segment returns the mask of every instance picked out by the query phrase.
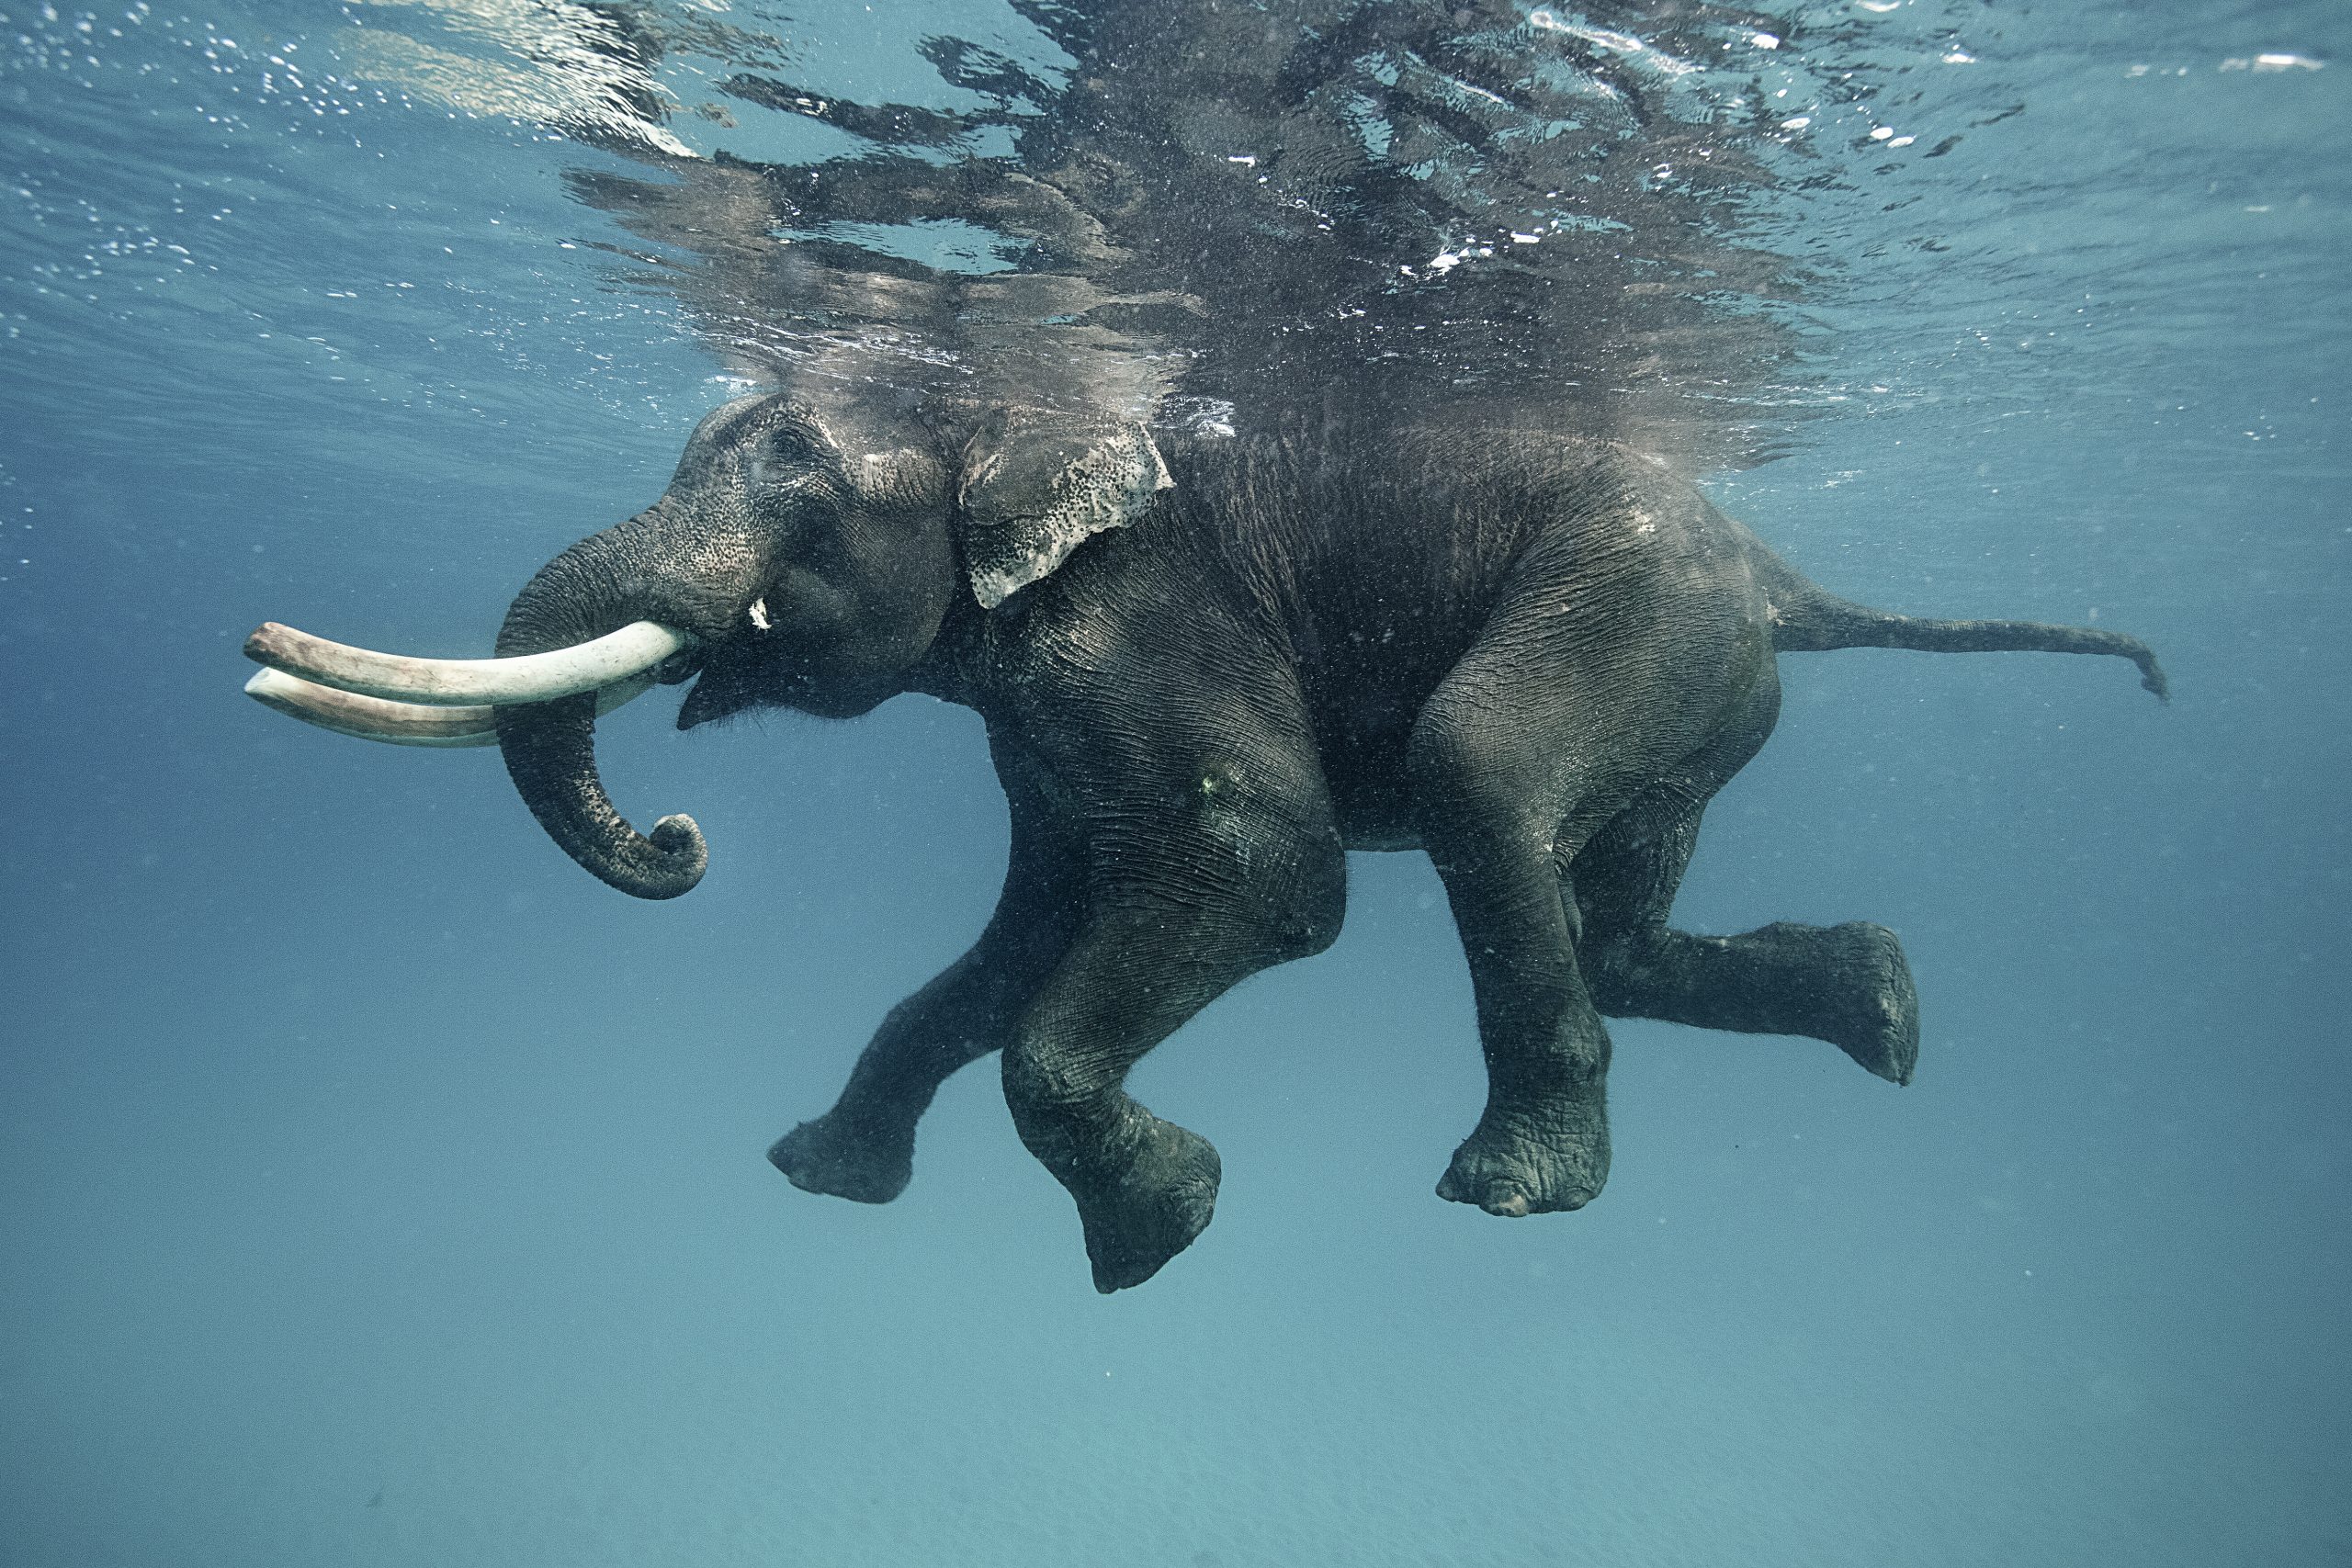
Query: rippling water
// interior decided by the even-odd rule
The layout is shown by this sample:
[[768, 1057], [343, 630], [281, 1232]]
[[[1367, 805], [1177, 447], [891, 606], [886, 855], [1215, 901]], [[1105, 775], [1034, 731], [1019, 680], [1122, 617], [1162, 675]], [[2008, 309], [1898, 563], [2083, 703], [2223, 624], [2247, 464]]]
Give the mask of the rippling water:
[[[2095, 8], [1872, 0], [1806, 7], [657, 4], [454, 0], [90, 10], [0, 0], [0, 783], [15, 829], [0, 851], [0, 1564], [2322, 1564], [2352, 1560], [2346, 919], [2352, 502], [2352, 11], [2329, 3]], [[547, 847], [489, 758], [364, 748], [287, 725], [239, 696], [238, 637], [272, 616], [374, 645], [473, 654], [540, 560], [657, 494], [695, 418], [752, 380], [902, 389], [955, 380], [1120, 401], [1167, 421], [1250, 423], [1323, 400], [1532, 398], [1664, 448], [1833, 592], [1918, 612], [2094, 621], [2150, 637], [2176, 679], [2168, 709], [2093, 660], [1792, 656], [1781, 733], [1716, 806], [1678, 919], [1696, 930], [1869, 917], [1904, 933], [1928, 1010], [1919, 1080], [1899, 1093], [1813, 1044], [1618, 1024], [1611, 1186], [1580, 1214], [1505, 1225], [1429, 1196], [1482, 1092], [1465, 978], [1434, 878], [1419, 856], [1360, 857], [1341, 944], [1227, 998], [1145, 1065], [1139, 1093], [1218, 1141], [1227, 1178], [1216, 1227], [1150, 1285], [1097, 1299], [1063, 1195], [1019, 1148], [987, 1072], [949, 1084], [903, 1200], [872, 1211], [795, 1192], [759, 1158], [771, 1137], [824, 1105], [876, 1020], [978, 931], [1002, 871], [1003, 814], [972, 716], [911, 698], [850, 727], [786, 722], [681, 739], [637, 710], [608, 726], [605, 772], [636, 819], [690, 807], [714, 840], [709, 883], [676, 906], [622, 900]]]

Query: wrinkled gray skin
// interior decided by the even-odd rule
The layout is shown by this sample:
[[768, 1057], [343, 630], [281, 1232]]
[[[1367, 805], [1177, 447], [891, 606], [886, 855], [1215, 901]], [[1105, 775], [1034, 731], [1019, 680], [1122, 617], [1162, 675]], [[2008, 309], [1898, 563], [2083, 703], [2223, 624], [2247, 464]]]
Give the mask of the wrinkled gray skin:
[[[1385, 428], [1235, 438], [1159, 435], [1170, 480], [1134, 467], [1139, 427], [1058, 414], [856, 423], [777, 396], [730, 403], [696, 430], [671, 488], [649, 512], [567, 550], [517, 597], [498, 651], [539, 652], [650, 617], [702, 639], [666, 676], [692, 679], [681, 728], [763, 705], [851, 716], [902, 691], [923, 691], [980, 711], [1012, 813], [1011, 863], [996, 915], [968, 953], [888, 1014], [833, 1109], [783, 1137], [770, 1157], [799, 1187], [886, 1202], [907, 1184], [917, 1121], [947, 1075], [994, 1051], [1019, 1135], [1075, 1198], [1100, 1291], [1138, 1284], [1186, 1247], [1211, 1219], [1220, 1162], [1205, 1139], [1150, 1113], [1121, 1088], [1129, 1067], [1211, 999], [1255, 971], [1329, 947], [1343, 918], [1346, 850], [1425, 849], [1442, 874], [1471, 967], [1490, 1097], [1437, 1191], [1502, 1216], [1577, 1209], [1599, 1192], [1609, 1168], [1604, 1014], [1823, 1039], [1896, 1084], [1912, 1075], [1918, 1020], [1905, 953], [1882, 926], [1774, 924], [1736, 937], [1696, 937], [1666, 923], [1706, 801], [1765, 741], [1780, 703], [1775, 652], [1853, 646], [2106, 652], [2132, 658], [2161, 695], [2162, 677], [2144, 646], [2114, 634], [2028, 624], [1922, 621], [1860, 608], [1821, 592], [1657, 463], [1609, 443], [1530, 430]], [[600, 878], [642, 897], [675, 897], [701, 874], [703, 842], [689, 818], [667, 818], [641, 839], [609, 807], [594, 771], [592, 698], [500, 710], [500, 742], [520, 792], [558, 842]], [[1032, 583], [984, 608], [972, 580], [1028, 550]]]

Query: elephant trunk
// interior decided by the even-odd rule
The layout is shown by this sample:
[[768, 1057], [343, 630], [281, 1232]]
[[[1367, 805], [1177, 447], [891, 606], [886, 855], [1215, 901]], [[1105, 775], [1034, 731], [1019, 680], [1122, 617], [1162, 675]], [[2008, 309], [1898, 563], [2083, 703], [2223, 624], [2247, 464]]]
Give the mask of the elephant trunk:
[[659, 818], [649, 835], [639, 835], [611, 804], [601, 784], [594, 762], [594, 696], [580, 695], [542, 704], [496, 709], [497, 736], [509, 773], [522, 797], [551, 838], [582, 867], [616, 889], [650, 900], [675, 897], [692, 889], [703, 876], [707, 858], [704, 837], [691, 817], [677, 813]]
[[[696, 886], [707, 865], [706, 843], [695, 821], [683, 814], [662, 818], [648, 835], [639, 835], [612, 805], [599, 779], [594, 756], [596, 698], [593, 693], [495, 708], [497, 738], [508, 772], [526, 805], [551, 838], [584, 869], [620, 891], [652, 900], [678, 897]], [[676, 626], [684, 618], [661, 601], [657, 538], [662, 530], [657, 510], [580, 542], [541, 570], [514, 599], [496, 643], [499, 657], [512, 658], [577, 647], [641, 620]]]

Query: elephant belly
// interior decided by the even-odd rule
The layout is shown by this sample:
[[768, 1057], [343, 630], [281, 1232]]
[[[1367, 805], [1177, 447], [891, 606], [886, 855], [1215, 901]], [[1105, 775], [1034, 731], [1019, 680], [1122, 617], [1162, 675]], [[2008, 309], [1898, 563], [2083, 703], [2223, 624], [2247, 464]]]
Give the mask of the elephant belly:
[[1370, 852], [1386, 852], [1416, 851], [1424, 847], [1418, 832], [1408, 830], [1358, 832], [1342, 823], [1342, 845], [1345, 850]]
[[1414, 814], [1406, 761], [1417, 707], [1365, 712], [1356, 704], [1344, 723], [1317, 724], [1324, 773], [1342, 841], [1348, 850], [1401, 851], [1420, 848], [1420, 831]]

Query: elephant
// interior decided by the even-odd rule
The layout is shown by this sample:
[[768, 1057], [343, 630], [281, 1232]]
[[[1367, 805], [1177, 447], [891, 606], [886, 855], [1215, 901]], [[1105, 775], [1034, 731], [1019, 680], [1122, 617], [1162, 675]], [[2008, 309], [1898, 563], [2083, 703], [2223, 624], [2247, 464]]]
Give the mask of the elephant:
[[432, 744], [494, 742], [530, 811], [576, 862], [619, 890], [654, 900], [686, 893], [705, 872], [705, 840], [690, 817], [664, 816], [641, 836], [608, 803], [593, 750], [599, 702], [685, 681], [681, 729], [767, 705], [846, 717], [917, 691], [977, 709], [1010, 807], [1010, 862], [997, 909], [971, 950], [887, 1015], [831, 1109], [783, 1136], [769, 1157], [799, 1188], [879, 1204], [908, 1184], [918, 1120], [948, 1076], [993, 1052], [1017, 1135], [1073, 1198], [1100, 1292], [1146, 1281], [1210, 1223], [1221, 1164], [1205, 1138], [1148, 1111], [1122, 1087], [1130, 1067], [1212, 999], [1255, 972], [1329, 948], [1342, 923], [1348, 851], [1423, 850], [1436, 865], [1469, 963], [1488, 1099], [1437, 1186], [1439, 1196], [1506, 1217], [1577, 1209], [1599, 1194], [1609, 1169], [1607, 1016], [1821, 1039], [1898, 1086], [1913, 1077], [1919, 1012], [1904, 948], [1882, 925], [1774, 923], [1737, 936], [1697, 936], [1668, 921], [1707, 803], [1768, 739], [1781, 701], [1777, 654], [1849, 648], [2099, 653], [2130, 659], [2159, 698], [2166, 680], [2145, 643], [2110, 631], [2024, 622], [1917, 619], [1832, 597], [1657, 458], [1623, 442], [1509, 417], [1279, 421], [1258, 434], [1158, 426], [1110, 412], [1013, 405], [870, 410], [775, 391], [733, 400], [701, 420], [665, 492], [644, 513], [565, 549], [520, 591], [487, 660], [403, 660], [265, 625], [248, 643], [263, 700], [347, 733]]

